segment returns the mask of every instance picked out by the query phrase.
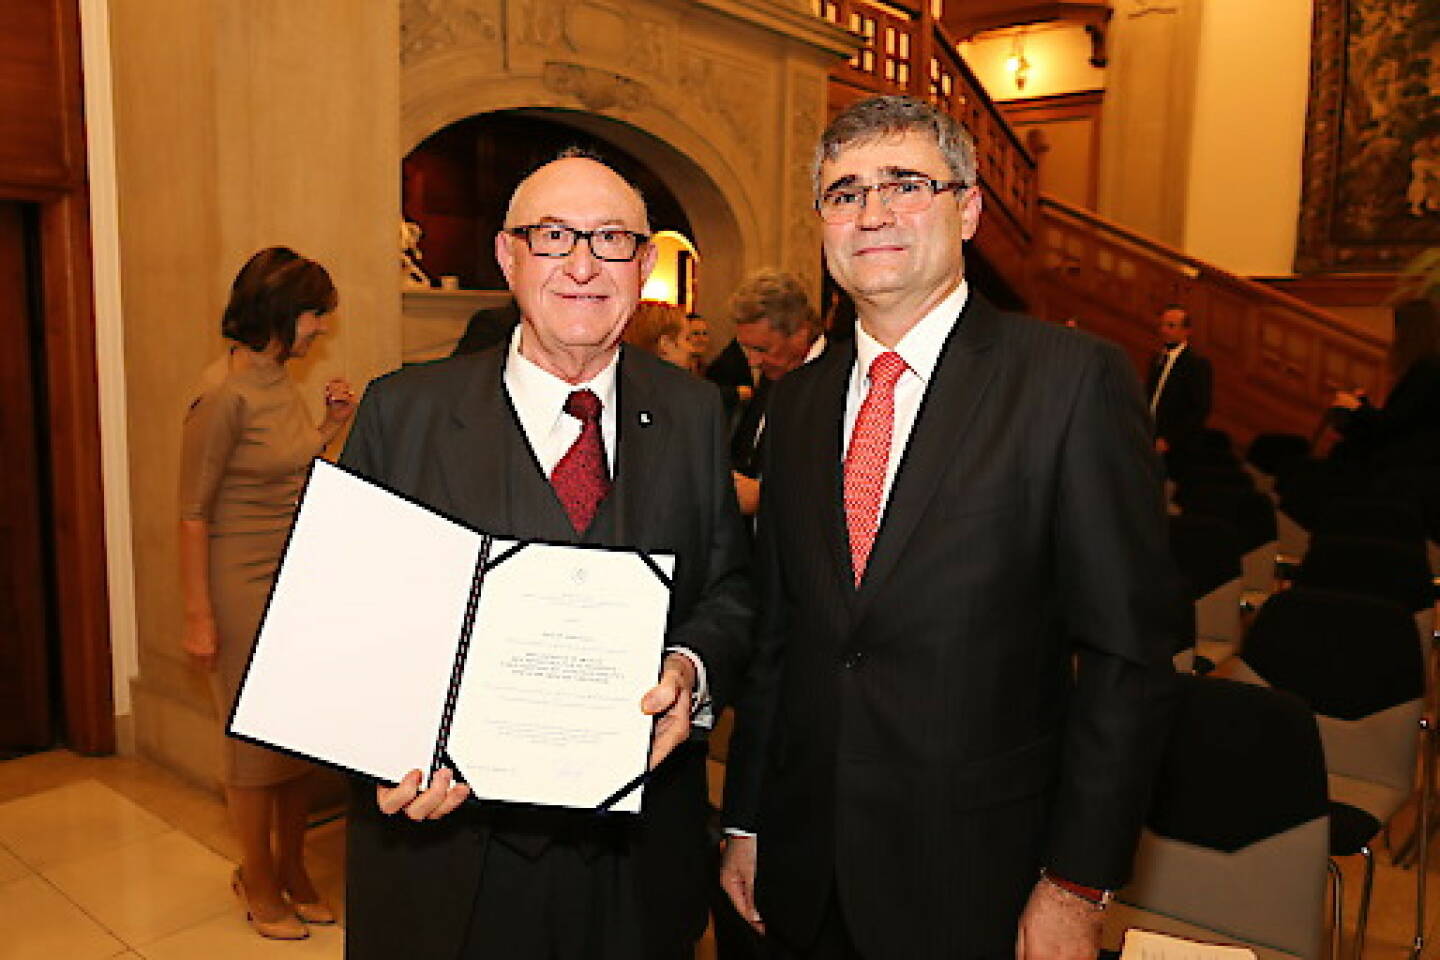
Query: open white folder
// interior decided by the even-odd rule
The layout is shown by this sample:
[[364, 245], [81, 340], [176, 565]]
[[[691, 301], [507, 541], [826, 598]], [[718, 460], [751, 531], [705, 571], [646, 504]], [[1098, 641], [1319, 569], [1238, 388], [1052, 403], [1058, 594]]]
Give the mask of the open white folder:
[[393, 784], [418, 767], [426, 777], [450, 765], [480, 799], [638, 813], [653, 724], [638, 705], [659, 674], [674, 564], [672, 555], [512, 540], [476, 531], [323, 460], [315, 460], [227, 729], [229, 735]]

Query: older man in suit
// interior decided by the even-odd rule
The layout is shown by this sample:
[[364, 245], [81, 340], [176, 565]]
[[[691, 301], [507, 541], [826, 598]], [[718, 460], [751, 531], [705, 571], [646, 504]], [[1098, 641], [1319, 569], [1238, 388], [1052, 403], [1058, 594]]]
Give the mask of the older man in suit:
[[721, 879], [735, 904], [784, 957], [919, 960], [985, 957], [1076, 960], [1096, 955], [1102, 910], [1130, 868], [1173, 681], [1165, 633], [1167, 569], [1160, 473], [1137, 380], [1120, 349], [1089, 336], [999, 311], [966, 283], [961, 244], [976, 233], [981, 207], [972, 142], [952, 118], [917, 100], [886, 96], [857, 103], [833, 119], [817, 151], [817, 202], [829, 270], [859, 308], [856, 343], [837, 348], [778, 382], [768, 412], [768, 445], [758, 538], [762, 611], [753, 681], [739, 705], [726, 791], [728, 842]]
[[507, 344], [444, 362], [400, 371], [370, 385], [343, 458], [347, 466], [481, 529], [514, 537], [674, 552], [677, 556], [661, 681], [635, 707], [658, 717], [652, 757], [653, 773], [638, 818], [466, 803], [467, 789], [444, 771], [421, 793], [417, 770], [394, 788], [357, 785], [352, 799], [347, 888], [347, 958], [460, 957], [484, 960], [682, 960], [704, 928], [710, 869], [703, 750], [689, 740], [693, 691], [719, 705], [742, 672], [749, 652], [750, 602], [743, 531], [728, 470], [726, 426], [714, 388], [642, 352], [619, 348], [619, 338], [655, 258], [644, 205], [637, 191], [608, 167], [586, 156], [565, 156], [534, 173], [516, 189], [494, 247], [523, 319]]

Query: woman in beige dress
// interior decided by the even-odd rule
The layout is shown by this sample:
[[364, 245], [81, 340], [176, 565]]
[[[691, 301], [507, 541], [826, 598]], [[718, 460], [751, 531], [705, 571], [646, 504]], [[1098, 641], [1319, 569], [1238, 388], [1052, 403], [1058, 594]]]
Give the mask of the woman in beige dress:
[[[236, 276], [220, 329], [232, 343], [227, 353], [205, 370], [192, 396], [184, 422], [180, 491], [180, 546], [185, 613], [184, 650], [209, 674], [220, 717], [228, 717], [254, 639], [309, 463], [332, 441], [353, 412], [356, 400], [348, 382], [334, 379], [325, 386], [325, 420], [316, 427], [284, 365], [288, 359], [305, 355], [316, 337], [326, 332], [338, 295], [324, 267], [289, 250], [275, 246], [256, 253]], [[226, 799], [240, 839], [241, 861], [232, 882], [254, 928], [263, 936], [292, 940], [307, 936], [306, 923], [334, 923], [334, 913], [321, 900], [302, 862], [310, 764], [286, 755], [228, 739], [222, 745]]]

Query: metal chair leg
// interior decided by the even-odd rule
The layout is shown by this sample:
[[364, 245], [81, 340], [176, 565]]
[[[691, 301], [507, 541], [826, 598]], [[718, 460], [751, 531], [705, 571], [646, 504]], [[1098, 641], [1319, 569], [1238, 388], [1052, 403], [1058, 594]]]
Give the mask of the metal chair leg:
[[1331, 937], [1331, 960], [1341, 960], [1341, 955], [1343, 932], [1343, 878], [1334, 859], [1330, 858], [1326, 861], [1331, 882], [1332, 904]]
[[1412, 947], [1412, 960], [1418, 960], [1423, 950], [1425, 941], [1425, 915], [1430, 829], [1430, 806], [1434, 783], [1435, 745], [1435, 725], [1431, 716], [1421, 717], [1422, 780], [1416, 832], [1419, 852], [1417, 869], [1416, 902], [1416, 924]]
[[1362, 960], [1368, 924], [1368, 917], [1374, 881], [1374, 855], [1369, 845], [1363, 845], [1358, 852], [1364, 859], [1365, 871], [1354, 939], [1354, 960]]

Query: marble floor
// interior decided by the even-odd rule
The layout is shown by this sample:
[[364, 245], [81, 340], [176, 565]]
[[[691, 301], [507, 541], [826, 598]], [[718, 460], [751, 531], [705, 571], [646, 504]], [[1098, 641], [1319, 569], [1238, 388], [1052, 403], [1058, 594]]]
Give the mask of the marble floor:
[[[0, 960], [101, 960], [105, 958], [143, 958], [147, 960], [228, 960], [254, 957], [341, 958], [344, 930], [314, 926], [309, 940], [293, 942], [264, 941], [250, 931], [227, 884], [237, 852], [219, 799], [153, 765], [132, 757], [83, 758], [63, 750], [0, 762]], [[1391, 866], [1382, 851], [1365, 960], [1401, 960], [1409, 953], [1414, 921], [1414, 873]], [[343, 823], [334, 820], [311, 828], [307, 842], [311, 871], [325, 896], [343, 912]], [[1440, 871], [1430, 870], [1425, 956], [1440, 959]], [[1347, 881], [1347, 937], [1353, 925], [1360, 877], [1359, 862], [1343, 864]], [[697, 960], [714, 958], [709, 937], [697, 952]]]

